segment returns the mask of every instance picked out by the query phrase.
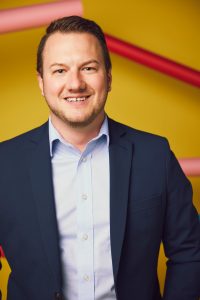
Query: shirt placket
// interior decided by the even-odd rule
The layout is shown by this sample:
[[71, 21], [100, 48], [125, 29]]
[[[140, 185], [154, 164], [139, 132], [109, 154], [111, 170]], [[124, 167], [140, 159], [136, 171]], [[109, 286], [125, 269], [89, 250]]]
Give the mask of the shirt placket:
[[78, 300], [94, 300], [94, 236], [93, 213], [92, 184], [91, 163], [91, 159], [92, 155], [88, 154], [87, 156], [82, 155], [79, 162], [77, 172], [78, 172], [77, 176], [78, 180], [77, 181], [78, 184], [77, 189], [78, 193], [77, 206], [77, 251], [78, 273], [79, 288], [78, 289]]

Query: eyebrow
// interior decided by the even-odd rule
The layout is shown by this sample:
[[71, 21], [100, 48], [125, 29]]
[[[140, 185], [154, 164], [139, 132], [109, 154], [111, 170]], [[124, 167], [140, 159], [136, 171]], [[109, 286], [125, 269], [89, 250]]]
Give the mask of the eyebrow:
[[[89, 64], [94, 63], [99, 65], [100, 64], [97, 60], [93, 59], [91, 60], [85, 61], [85, 62], [81, 64], [81, 67]], [[66, 67], [66, 64], [62, 63], [54, 63], [50, 65], [50, 68], [55, 66]]]
[[82, 66], [93, 63], [95, 63], [99, 65], [100, 64], [99, 61], [92, 59], [94, 60], [89, 60], [85, 62], [82, 64], [80, 65]]
[[50, 68], [56, 66], [67, 66], [65, 64], [61, 63], [54, 63], [50, 65]]

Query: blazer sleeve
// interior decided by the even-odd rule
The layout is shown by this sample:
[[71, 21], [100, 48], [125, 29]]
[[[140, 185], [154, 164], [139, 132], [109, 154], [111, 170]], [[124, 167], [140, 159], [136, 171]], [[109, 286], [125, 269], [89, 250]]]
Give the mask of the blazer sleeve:
[[177, 160], [171, 151], [166, 163], [167, 202], [166, 206], [165, 223], [163, 237], [163, 243], [166, 257], [168, 258], [165, 285], [163, 299], [166, 300], [200, 300], [200, 224], [197, 212], [192, 202], [192, 188], [190, 183], [184, 174]]

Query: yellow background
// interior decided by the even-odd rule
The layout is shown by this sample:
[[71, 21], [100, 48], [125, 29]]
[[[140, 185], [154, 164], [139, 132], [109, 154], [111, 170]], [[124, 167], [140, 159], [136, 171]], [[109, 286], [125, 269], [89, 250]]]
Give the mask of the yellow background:
[[[200, 90], [189, 85], [151, 70], [120, 57], [112, 54], [113, 70], [113, 80], [112, 91], [109, 96], [106, 110], [111, 117], [139, 129], [165, 136], [169, 139], [171, 147], [178, 157], [191, 157], [200, 156]], [[199, 70], [200, 66], [200, 40], [199, 36], [200, 20], [200, 0], [167, 0], [163, 1], [157, 0], [128, 0], [124, 1], [108, 0], [83, 0], [84, 16], [93, 19], [99, 23], [105, 32], [111, 34], [142, 47], [169, 58]], [[42, 124], [48, 118], [48, 110], [44, 101], [40, 94], [37, 84], [35, 67], [37, 46], [44, 31], [44, 27], [21, 32], [5, 34], [0, 36], [0, 93], [1, 97], [0, 124], [0, 141], [7, 139]], [[29, 0], [23, 1], [12, 0], [0, 2], [0, 9], [38, 3], [51, 2], [43, 0], [39, 1]], [[0, 272], [0, 287], [3, 291], [3, 300], [6, 300], [6, 284], [9, 271], [9, 267], [5, 259], [2, 259], [3, 268]], [[200, 177], [191, 178], [194, 191], [194, 203], [200, 213]], [[158, 271], [162, 289], [165, 275], [165, 257], [161, 248]]]

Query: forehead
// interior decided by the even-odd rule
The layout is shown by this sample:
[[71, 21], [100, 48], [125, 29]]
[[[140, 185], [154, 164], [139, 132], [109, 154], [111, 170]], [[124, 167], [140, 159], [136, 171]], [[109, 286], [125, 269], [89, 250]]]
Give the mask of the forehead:
[[70, 59], [71, 58], [85, 57], [85, 59], [98, 58], [99, 60], [103, 60], [103, 55], [101, 46], [99, 40], [93, 35], [89, 33], [79, 33], [75, 32], [65, 33], [56, 32], [51, 35], [47, 40], [43, 52], [43, 57], [44, 61], [54, 59], [58, 57], [62, 58], [63, 57]]

